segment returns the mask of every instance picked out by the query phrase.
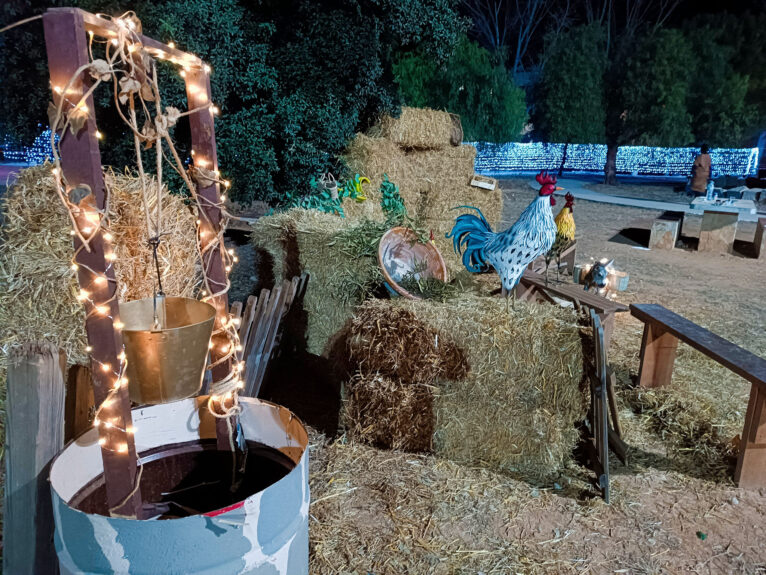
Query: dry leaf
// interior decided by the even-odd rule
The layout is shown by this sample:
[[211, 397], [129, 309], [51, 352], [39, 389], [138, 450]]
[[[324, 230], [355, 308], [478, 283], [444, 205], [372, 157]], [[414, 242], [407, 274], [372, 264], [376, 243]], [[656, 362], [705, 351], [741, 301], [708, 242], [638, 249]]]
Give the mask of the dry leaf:
[[81, 106], [70, 110], [67, 115], [69, 123], [70, 130], [73, 135], [77, 135], [85, 125], [90, 115]]
[[122, 104], [126, 104], [129, 94], [135, 93], [141, 90], [141, 85], [138, 81], [133, 78], [128, 77], [124, 77], [119, 80], [120, 88], [119, 99]]
[[155, 100], [155, 95], [153, 90], [151, 86], [147, 81], [141, 85], [140, 94], [142, 98], [146, 101], [150, 101], [150, 102]]
[[157, 131], [154, 124], [151, 120], [147, 119], [143, 126], [141, 130], [141, 134], [144, 139], [146, 149], [150, 149], [153, 145], [157, 137]]
[[111, 77], [111, 67], [105, 60], [101, 59], [95, 59], [91, 64], [89, 68], [89, 72], [91, 76], [95, 79], [103, 81], [109, 81]]
[[180, 116], [181, 112], [176, 108], [171, 106], [167, 106], [165, 110], [165, 116], [167, 117], [168, 127], [175, 126]]

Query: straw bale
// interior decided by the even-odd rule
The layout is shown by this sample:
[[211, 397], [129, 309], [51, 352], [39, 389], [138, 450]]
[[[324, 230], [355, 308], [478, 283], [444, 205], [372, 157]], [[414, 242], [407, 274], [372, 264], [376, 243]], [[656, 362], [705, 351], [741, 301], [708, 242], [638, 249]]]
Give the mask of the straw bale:
[[455, 124], [449, 113], [432, 109], [403, 107], [400, 115], [397, 119], [385, 115], [381, 120], [381, 128], [383, 136], [389, 139], [399, 146], [406, 149], [410, 148], [440, 150], [451, 145], [455, 137]]
[[377, 374], [366, 375], [359, 372], [347, 383], [344, 418], [348, 434], [353, 438], [370, 445], [387, 449], [395, 449], [413, 452], [426, 452], [431, 450], [434, 426], [433, 403], [433, 391], [429, 385], [407, 383]]
[[[56, 195], [50, 164], [23, 169], [14, 185], [8, 190], [3, 201], [2, 249], [0, 255], [0, 339], [4, 349], [27, 341], [48, 340], [64, 349], [71, 363], [85, 362], [84, 310], [75, 298], [79, 290], [76, 278], [70, 267], [73, 253], [70, 223], [65, 209]], [[106, 182], [110, 191], [109, 214], [116, 255], [115, 270], [120, 301], [152, 296], [155, 284], [151, 249], [147, 244], [148, 234], [139, 195], [140, 181], [136, 176], [106, 172]], [[160, 248], [160, 263], [163, 276], [163, 286], [167, 294], [193, 297], [199, 283], [200, 269], [196, 246], [194, 217], [180, 197], [171, 195], [165, 190], [163, 201], [164, 238]]]
[[444, 335], [421, 321], [412, 311], [398, 307], [392, 307], [387, 300], [369, 300], [358, 308], [351, 323], [347, 342], [349, 357], [352, 363], [365, 373], [379, 373], [413, 384], [430, 384], [439, 379], [461, 379], [465, 377], [469, 368], [464, 352]]
[[275, 267], [274, 272], [275, 280], [280, 281], [307, 271], [311, 276], [303, 303], [308, 322], [306, 334], [308, 351], [318, 355], [329, 351], [331, 337], [337, 333], [352, 315], [354, 307], [364, 299], [380, 280], [381, 275], [377, 263], [377, 244], [385, 229], [385, 225], [365, 220], [358, 222], [313, 210], [294, 209], [283, 213], [262, 218], [253, 226], [253, 243], [273, 253]]
[[486, 465], [490, 468], [511, 472], [527, 479], [541, 479], [556, 473], [569, 458], [578, 438], [575, 424], [585, 417], [587, 398], [582, 388], [582, 345], [576, 318], [570, 309], [517, 302], [512, 309], [507, 300], [466, 295], [448, 303], [403, 300], [391, 301], [390, 305], [411, 311], [419, 320], [451, 338], [458, 347], [466, 352], [471, 369], [465, 379], [451, 380], [440, 379], [435, 397], [436, 425], [434, 435], [434, 450], [436, 454], [461, 463]]

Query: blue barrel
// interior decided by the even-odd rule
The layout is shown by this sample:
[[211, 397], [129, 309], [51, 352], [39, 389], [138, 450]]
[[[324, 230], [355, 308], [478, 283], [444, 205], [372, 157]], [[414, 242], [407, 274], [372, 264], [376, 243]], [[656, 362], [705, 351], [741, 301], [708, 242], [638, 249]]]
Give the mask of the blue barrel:
[[[55, 524], [55, 546], [62, 574], [176, 575], [308, 575], [308, 514], [310, 498], [308, 480], [308, 435], [302, 423], [286, 408], [255, 399], [240, 398], [243, 409], [240, 419], [246, 439], [278, 450], [294, 463], [294, 467], [275, 483], [237, 503], [213, 512], [168, 520], [138, 520], [110, 517], [81, 511], [68, 504], [103, 474], [97, 430], [90, 430], [68, 445], [53, 461], [50, 476]], [[133, 415], [137, 450], [140, 458], [170, 445], [177, 446], [215, 437], [215, 424], [207, 410], [205, 398], [193, 398], [172, 403], [135, 409]]]

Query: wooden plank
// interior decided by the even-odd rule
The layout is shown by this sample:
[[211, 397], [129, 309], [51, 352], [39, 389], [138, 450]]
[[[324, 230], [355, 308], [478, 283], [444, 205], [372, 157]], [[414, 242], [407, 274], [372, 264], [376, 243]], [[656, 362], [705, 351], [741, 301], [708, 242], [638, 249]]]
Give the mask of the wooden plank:
[[622, 437], [622, 432], [618, 416], [618, 412], [615, 393], [614, 389], [616, 385], [616, 377], [611, 368], [607, 367], [607, 392], [612, 418], [612, 425], [618, 437]]
[[744, 488], [761, 488], [766, 487], [766, 390], [756, 385], [752, 385], [741, 441], [740, 451], [735, 472], [735, 481], [738, 486]]
[[242, 348], [237, 355], [238, 361], [242, 360], [244, 356], [247, 343], [254, 321], [257, 304], [257, 298], [252, 295], [248, 297], [245, 308], [242, 315], [242, 320], [240, 325], [239, 334], [240, 344]]
[[252, 397], [257, 397], [264, 379], [266, 372], [274, 347], [274, 345], [282, 318], [286, 299], [290, 289], [278, 289], [279, 293], [271, 294], [277, 301], [275, 309], [263, 344], [262, 353], [262, 357], [258, 363], [251, 391], [248, 395]]
[[682, 341], [715, 360], [750, 382], [766, 389], [766, 360], [738, 346], [658, 304], [632, 304], [630, 308], [632, 315], [647, 324], [656, 324]]
[[253, 335], [251, 349], [246, 359], [245, 384], [243, 395], [256, 398], [257, 377], [261, 369], [261, 363], [268, 360], [267, 352], [271, 352], [266, 345], [272, 325], [277, 317], [280, 317], [281, 312], [280, 303], [282, 291], [282, 286], [277, 286], [267, 297], [255, 334]]
[[62, 354], [57, 347], [46, 343], [35, 344], [29, 343], [11, 352], [7, 375], [6, 429], [5, 446], [5, 490], [3, 514], [3, 572], [16, 575], [55, 575], [58, 564], [53, 546], [54, 524], [48, 480], [49, 461], [64, 447], [64, 407], [65, 385], [61, 362]]
[[640, 354], [639, 378], [639, 386], [645, 388], [652, 388], [663, 387], [670, 384], [672, 376], [678, 343], [678, 338], [659, 325], [647, 323], [644, 328]]
[[597, 313], [612, 312], [626, 312], [630, 309], [623, 304], [584, 290], [580, 286], [567, 284], [551, 285], [545, 286], [545, 279], [543, 275], [533, 272], [529, 270], [525, 270], [520, 281], [526, 284], [532, 284], [539, 288], [545, 288], [558, 297], [572, 301], [577, 300], [583, 305], [595, 309]]
[[[90, 293], [86, 309], [88, 315], [85, 326], [91, 353], [94, 392], [96, 403], [101, 404], [117, 381], [118, 356], [122, 350], [122, 336], [113, 326], [119, 319], [119, 309], [115, 295], [117, 289], [113, 266], [109, 265], [104, 254], [113, 252], [101, 231], [96, 231], [92, 237], [89, 251], [82, 249], [77, 256], [79, 285]], [[109, 407], [102, 410], [102, 416], [114, 423], [111, 428], [100, 427], [100, 436], [105, 442], [102, 450], [108, 507], [120, 515], [140, 517], [141, 505], [140, 489], [125, 499], [133, 491], [137, 469], [133, 435], [120, 431], [132, 427], [132, 417], [127, 386], [122, 386]], [[48, 10], [43, 16], [43, 22], [51, 85], [65, 88], [79, 67], [89, 64], [87, 40], [82, 11], [75, 9]], [[70, 133], [60, 134], [61, 168], [70, 188], [89, 186], [96, 208], [104, 212], [106, 205], [105, 188], [95, 120], [91, 114], [82, 130], [76, 136]], [[65, 96], [71, 101], [78, 102], [90, 84], [90, 75], [85, 71], [72, 85], [68, 94], [52, 93], [55, 105]], [[103, 285], [94, 283], [94, 273], [107, 276]], [[107, 313], [92, 313], [95, 305], [106, 305]], [[90, 96], [85, 102], [90, 110], [96, 109]], [[115, 446], [125, 446], [126, 450], [119, 452]], [[75, 238], [75, 248], [81, 247]]]
[[91, 427], [94, 415], [95, 405], [91, 372], [86, 366], [74, 365], [69, 369], [66, 387], [65, 422], [65, 442], [72, 440]]

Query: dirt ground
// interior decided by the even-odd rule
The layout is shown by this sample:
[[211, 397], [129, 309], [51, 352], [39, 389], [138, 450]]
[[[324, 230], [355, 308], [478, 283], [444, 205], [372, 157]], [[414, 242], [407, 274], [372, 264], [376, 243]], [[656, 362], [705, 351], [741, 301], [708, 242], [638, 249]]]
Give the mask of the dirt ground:
[[[627, 466], [613, 462], [612, 505], [605, 505], [588, 485], [590, 472], [573, 462], [553, 485], [533, 485], [479, 468], [468, 468], [428, 456], [382, 451], [314, 433], [311, 448], [311, 572], [319, 574], [470, 574], [603, 573], [676, 574], [766, 573], [766, 545], [761, 534], [766, 526], [766, 489], [747, 491], [735, 488], [732, 481], [732, 447], [743, 423], [750, 385], [695, 351], [681, 345], [671, 390], [648, 394], [635, 389], [642, 324], [625, 313], [618, 318], [609, 358], [618, 373], [618, 398], [625, 439], [631, 447]], [[766, 262], [735, 255], [711, 256], [691, 250], [649, 251], [643, 248], [654, 211], [581, 201], [575, 205], [579, 262], [614, 257], [614, 266], [630, 274], [630, 285], [617, 299], [625, 303], [659, 303], [761, 356], [766, 356]], [[509, 225], [534, 196], [525, 179], [502, 181], [505, 192], [505, 227]], [[739, 239], [748, 240], [748, 230]]]

